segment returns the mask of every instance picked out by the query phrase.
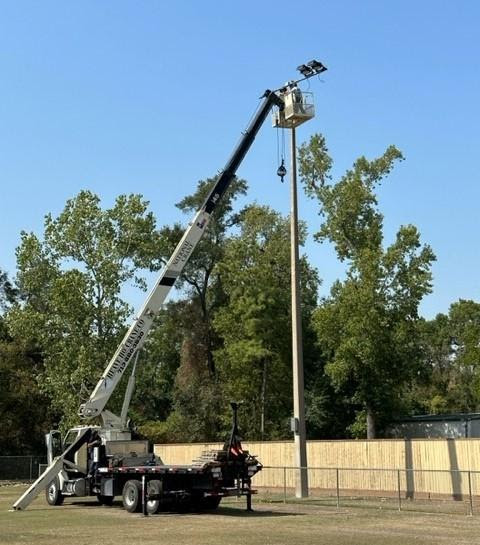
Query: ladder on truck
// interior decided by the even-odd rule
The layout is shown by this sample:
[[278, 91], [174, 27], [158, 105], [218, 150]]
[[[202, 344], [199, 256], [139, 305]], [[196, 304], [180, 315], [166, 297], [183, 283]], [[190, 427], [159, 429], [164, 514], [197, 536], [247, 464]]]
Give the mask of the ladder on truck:
[[49, 483], [53, 481], [65, 465], [76, 468], [75, 464], [66, 459], [67, 455], [75, 453], [85, 442], [87, 433], [91, 431], [91, 428], [87, 427], [80, 430], [77, 439], [59, 456], [55, 457], [53, 461], [37, 479], [13, 505], [13, 510], [23, 510], [44, 490], [48, 487]]

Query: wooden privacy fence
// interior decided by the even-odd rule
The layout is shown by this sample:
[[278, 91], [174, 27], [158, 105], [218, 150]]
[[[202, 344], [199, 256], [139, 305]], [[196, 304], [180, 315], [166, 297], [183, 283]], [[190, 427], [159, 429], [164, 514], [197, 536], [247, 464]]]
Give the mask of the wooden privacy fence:
[[[421, 439], [405, 440], [388, 439], [384, 440], [361, 440], [311, 441], [307, 442], [309, 488], [334, 490], [338, 487], [342, 490], [371, 492], [400, 493], [405, 497], [444, 495], [459, 499], [472, 495], [480, 495], [480, 439]], [[243, 442], [244, 448], [257, 456], [265, 467], [254, 479], [255, 487], [279, 488], [294, 487], [297, 472], [294, 461], [294, 444], [290, 441], [271, 442]], [[199, 444], [169, 444], [155, 445], [155, 452], [166, 464], [188, 464], [205, 450], [222, 448], [222, 443]]]

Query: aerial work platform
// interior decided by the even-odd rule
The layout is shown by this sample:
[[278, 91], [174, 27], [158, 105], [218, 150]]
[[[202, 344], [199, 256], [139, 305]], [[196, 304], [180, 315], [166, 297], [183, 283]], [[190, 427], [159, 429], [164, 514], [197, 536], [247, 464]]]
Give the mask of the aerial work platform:
[[272, 115], [272, 126], [278, 128], [287, 128], [292, 129], [311, 119], [315, 116], [315, 109], [313, 99], [313, 94], [310, 92], [303, 92], [296, 86], [287, 86], [281, 95], [284, 101], [284, 109], [274, 111]]

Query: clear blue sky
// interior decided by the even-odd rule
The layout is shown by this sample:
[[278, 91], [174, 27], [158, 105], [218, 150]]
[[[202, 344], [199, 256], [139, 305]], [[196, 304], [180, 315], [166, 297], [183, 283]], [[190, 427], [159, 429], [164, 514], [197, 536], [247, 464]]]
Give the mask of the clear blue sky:
[[[407, 157], [381, 189], [380, 206], [386, 218], [386, 243], [391, 241], [400, 223], [413, 223], [419, 227], [423, 240], [431, 244], [439, 258], [434, 267], [435, 291], [422, 305], [422, 312], [427, 318], [444, 311], [459, 297], [479, 300], [478, 210], [480, 195], [478, 170], [480, 109], [480, 3], [475, 1], [331, 2], [312, 1], [220, 2], [106, 1], [0, 1], [0, 234], [0, 267], [15, 273], [15, 249], [22, 229], [41, 233], [44, 213], [61, 211], [66, 199], [85, 187], [97, 192], [108, 206], [119, 193], [139, 192], [147, 198], [161, 225], [181, 218], [173, 204], [194, 190], [197, 180], [214, 175], [225, 162], [265, 88], [273, 88], [296, 76], [295, 66], [316, 57], [329, 67], [321, 82], [314, 79], [310, 85], [316, 96], [317, 117], [297, 131], [300, 142], [316, 131], [325, 133], [339, 175], [361, 154], [375, 158], [390, 144], [396, 144]], [[251, 183], [247, 201], [259, 201], [287, 213], [289, 206], [288, 186], [277, 181], [276, 133], [267, 123], [238, 173]], [[306, 250], [324, 280], [323, 295], [342, 270], [331, 249], [309, 241]], [[299, 211], [313, 233], [320, 223], [315, 203], [302, 197]], [[131, 292], [131, 302], [136, 306], [144, 296]]]

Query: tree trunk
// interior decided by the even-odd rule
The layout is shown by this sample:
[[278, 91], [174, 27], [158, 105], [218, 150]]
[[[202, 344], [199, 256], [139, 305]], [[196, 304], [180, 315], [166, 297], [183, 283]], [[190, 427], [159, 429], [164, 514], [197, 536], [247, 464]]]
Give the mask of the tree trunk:
[[265, 427], [265, 418], [266, 394], [267, 372], [267, 360], [265, 359], [263, 363], [262, 385], [261, 390], [261, 419], [260, 428], [261, 440], [264, 441]]
[[206, 288], [208, 281], [208, 276], [207, 276], [203, 290], [199, 291], [199, 295], [202, 312], [203, 319], [205, 326], [205, 341], [207, 361], [207, 365], [209, 373], [211, 378], [215, 377], [215, 364], [213, 354], [212, 345], [211, 326], [211, 322], [209, 314], [207, 307], [206, 294]]
[[211, 378], [215, 377], [215, 365], [212, 348], [212, 342], [210, 326], [209, 321], [206, 324], [206, 337], [205, 342], [206, 340], [207, 362], [208, 370]]
[[367, 439], [375, 439], [376, 437], [376, 424], [375, 415], [371, 407], [367, 406], [366, 410], [367, 414]]

